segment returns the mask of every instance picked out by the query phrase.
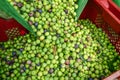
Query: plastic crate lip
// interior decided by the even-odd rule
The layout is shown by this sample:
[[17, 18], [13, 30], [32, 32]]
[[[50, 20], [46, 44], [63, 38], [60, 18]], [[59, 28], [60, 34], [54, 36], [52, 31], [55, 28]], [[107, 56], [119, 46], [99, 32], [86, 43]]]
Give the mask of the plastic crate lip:
[[119, 20], [117, 16], [116, 16], [111, 12], [109, 11], [111, 10], [105, 9], [108, 13], [110, 15], [111, 15], [112, 18], [116, 20], [116, 22], [120, 24], [120, 18]]
[[103, 79], [104, 80], [113, 80], [119, 78], [120, 80], [119, 76], [120, 78], [120, 70], [117, 71], [113, 73], [109, 76], [108, 77]]
[[110, 4], [120, 12], [120, 7], [117, 6], [113, 1], [114, 0], [108, 0], [109, 4]]
[[110, 10], [117, 16], [118, 16], [119, 20], [120, 18], [120, 7], [117, 6], [113, 1], [114, 0], [108, 0], [108, 2], [110, 6]]
[[[100, 6], [107, 12], [108, 12], [109, 15], [114, 19], [115, 19], [118, 24], [120, 24], [120, 20], [117, 18], [118, 17], [114, 15], [109, 9], [109, 7], [106, 7], [105, 4], [102, 3], [105, 2], [105, 3], [109, 1], [105, 0], [100, 0], [102, 1], [98, 0], [93, 0], [98, 3], [99, 3]], [[103, 4], [100, 4], [101, 3]], [[109, 5], [109, 4], [108, 3], [108, 5]]]
[[100, 4], [101, 2], [103, 6], [104, 4], [104, 7], [109, 8], [109, 5], [107, 1], [105, 0], [99, 0]]

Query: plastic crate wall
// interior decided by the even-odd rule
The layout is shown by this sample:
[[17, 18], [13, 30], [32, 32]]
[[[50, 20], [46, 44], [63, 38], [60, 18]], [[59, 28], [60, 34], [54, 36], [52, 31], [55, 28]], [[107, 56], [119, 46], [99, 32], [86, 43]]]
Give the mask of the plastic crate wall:
[[[119, 52], [120, 54], [120, 37], [119, 32], [116, 31], [113, 27], [112, 25], [111, 27], [111, 23], [108, 23], [114, 21], [114, 22], [117, 21], [113, 18], [112, 20], [110, 20], [107, 18], [112, 16], [111, 15], [107, 15], [110, 13], [106, 11], [111, 11], [109, 10], [105, 7], [103, 8], [104, 5], [103, 5], [99, 5], [103, 3], [100, 3], [100, 1], [104, 1], [104, 4], [106, 4], [107, 7], [109, 5], [107, 1], [108, 0], [89, 0], [89, 1], [82, 14], [81, 13], [80, 19], [88, 19], [92, 21], [93, 23], [97, 25], [97, 27], [103, 28], [101, 29], [107, 34], [109, 39], [111, 42], [115, 47], [118, 53]], [[120, 24], [116, 24], [118, 25], [117, 28], [118, 28], [119, 25], [120, 28], [120, 25]], [[120, 29], [119, 27], [119, 31]], [[105, 8], [107, 9], [104, 9]], [[113, 23], [112, 24], [113, 26]]]
[[[117, 52], [120, 54], [120, 33], [119, 35], [120, 27], [119, 29], [120, 25], [120, 20], [118, 20], [118, 17], [116, 20], [116, 15], [113, 15], [109, 6], [110, 6], [108, 2], [108, 0], [89, 0], [89, 1], [83, 12], [80, 17], [80, 19], [87, 19], [91, 20], [94, 24], [98, 25], [96, 26], [102, 28], [103, 31], [107, 34], [109, 39], [111, 42], [115, 47]], [[117, 78], [116, 75], [115, 77], [116, 73], [114, 73], [112, 74], [103, 80], [110, 80], [110, 78], [117, 79], [115, 80], [120, 80], [120, 75], [119, 73]], [[114, 9], [113, 6], [112, 8]]]
[[116, 3], [112, 1], [114, 0], [108, 0], [109, 5], [110, 9], [109, 7], [110, 11], [112, 11], [120, 20], [120, 7], [115, 4]]
[[21, 35], [21, 36], [26, 34], [27, 33], [29, 32], [20, 24], [15, 20], [13, 19], [6, 20], [2, 18], [0, 18], [0, 42], [2, 42], [6, 41], [10, 39], [14, 39], [13, 38]]

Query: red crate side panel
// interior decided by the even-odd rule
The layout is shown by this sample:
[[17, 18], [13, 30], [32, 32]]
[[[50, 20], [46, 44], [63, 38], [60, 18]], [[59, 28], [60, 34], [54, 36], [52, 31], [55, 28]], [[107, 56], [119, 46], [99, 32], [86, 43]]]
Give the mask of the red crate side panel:
[[87, 18], [93, 22], [94, 24], [95, 22], [96, 17], [98, 13], [99, 12], [95, 9], [97, 8], [93, 8], [95, 7], [93, 3], [93, 0], [89, 1], [91, 0], [89, 0], [86, 7], [85, 8], [82, 13], [80, 17], [80, 19], [87, 19]]
[[7, 26], [7, 22], [6, 22], [2, 19], [0, 17], [0, 41], [6, 41], [8, 39], [6, 35], [4, 34], [6, 34], [5, 31], [7, 27], [6, 24]]
[[107, 0], [94, 0], [95, 2], [96, 5], [97, 3], [98, 8], [99, 6], [102, 11], [102, 17], [105, 21], [106, 22], [110, 25], [111, 25], [111, 28], [113, 28], [115, 32], [119, 34], [120, 32], [120, 21], [118, 17], [116, 16], [118, 15], [112, 14], [114, 13], [110, 11], [109, 8], [109, 4]]
[[[106, 6], [109, 4], [106, 3], [102, 4], [102, 5], [101, 7], [101, 3], [98, 2], [98, 0], [93, 0], [95, 1], [95, 5], [96, 3], [98, 8], [99, 7], [102, 12], [103, 13], [98, 13], [102, 15], [98, 17], [101, 17], [102, 21], [101, 19], [101, 25], [100, 27], [105, 31], [109, 38], [111, 42], [116, 48], [116, 49], [120, 54], [120, 46], [118, 46], [119, 43], [118, 42], [120, 38], [120, 35], [118, 33], [120, 29], [119, 26], [120, 28], [119, 24], [120, 25], [116, 19], [113, 14], [108, 11], [107, 7], [105, 8], [106, 7], [103, 8], [103, 5], [107, 4]], [[99, 22], [100, 22], [100, 21], [96, 21]], [[104, 0], [100, 0], [102, 1]], [[97, 16], [96, 19], [97, 20]], [[117, 47], [116, 45], [117, 43]]]
[[[116, 19], [116, 16], [115, 16], [107, 10], [105, 12], [103, 9], [103, 14], [102, 15], [105, 21], [110, 25], [112, 25], [110, 26], [114, 29], [115, 33], [116, 31], [119, 35], [120, 31], [120, 24], [118, 19]], [[107, 11], [109, 12], [106, 12]]]
[[7, 41], [9, 39], [13, 39], [13, 38], [18, 36], [20, 35], [24, 35], [29, 32], [20, 24], [15, 20], [13, 19], [7, 20], [0, 18], [0, 25], [1, 23], [0, 27], [1, 31], [0, 29], [0, 42]]
[[[101, 29], [107, 34], [109, 39], [111, 42], [116, 48], [117, 52], [119, 52], [120, 54], [120, 47], [119, 45], [120, 43], [118, 42], [120, 38], [120, 35], [115, 32], [119, 32], [120, 28], [119, 27], [118, 21], [113, 17], [113, 14], [111, 15], [108, 10], [109, 10], [108, 7], [109, 9], [109, 5], [107, 1], [108, 0], [90, 0], [84, 10], [80, 18], [81, 19], [89, 19], [94, 23], [98, 26], [97, 27], [103, 28]], [[114, 27], [113, 25], [115, 25], [115, 29]], [[104, 5], [104, 9], [103, 7]], [[117, 30], [119, 31], [116, 31]]]

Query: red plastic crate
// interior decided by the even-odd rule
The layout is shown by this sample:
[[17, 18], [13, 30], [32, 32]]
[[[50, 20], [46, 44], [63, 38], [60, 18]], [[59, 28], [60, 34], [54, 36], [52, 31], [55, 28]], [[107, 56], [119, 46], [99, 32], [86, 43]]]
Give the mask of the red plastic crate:
[[[117, 6], [112, 4], [114, 3], [110, 0], [96, 0], [92, 1], [94, 0], [89, 0], [88, 6], [86, 8], [87, 12], [90, 12], [88, 13], [83, 13], [81, 17], [81, 18], [86, 17], [84, 18], [89, 17], [90, 19], [90, 21], [91, 19], [94, 23], [97, 17], [99, 13], [100, 14], [105, 22], [109, 24], [114, 31], [119, 34], [120, 34], [120, 9], [114, 7]], [[95, 4], [93, 4], [94, 1]], [[98, 6], [95, 6], [96, 5]], [[96, 20], [99, 21], [97, 23], [100, 21]]]
[[117, 71], [112, 74], [108, 77], [102, 80], [115, 80], [117, 77], [117, 80], [120, 80], [120, 76], [119, 78], [120, 74], [120, 70], [118, 71]]
[[5, 20], [7, 19], [0, 18], [0, 42], [2, 42], [6, 41], [10, 39], [14, 39], [13, 38], [21, 35], [25, 35], [28, 31], [20, 24], [15, 20], [13, 19]]
[[115, 4], [116, 3], [112, 1], [114, 0], [108, 0], [109, 5], [109, 9], [119, 18], [120, 21], [120, 7], [119, 7]]
[[[116, 50], [116, 51], [120, 53], [120, 12], [114, 9], [115, 8], [110, 5], [110, 2], [107, 1], [109, 0], [89, 0], [86, 7], [85, 8], [83, 12], [80, 17], [80, 19], [88, 19], [92, 21], [93, 23], [97, 25], [97, 27], [103, 28], [102, 29], [108, 36], [108, 37], [113, 45], [115, 46]], [[108, 77], [103, 80], [111, 80], [112, 78], [115, 79], [120, 80], [120, 71], [118, 71], [112, 74]]]
[[[117, 23], [120, 22], [120, 20], [117, 19], [119, 18], [116, 19], [117, 16], [116, 16], [110, 11], [109, 4], [108, 0], [89, 0], [88, 3], [80, 17], [82, 19], [88, 19], [90, 20], [99, 27], [101, 27], [103, 30], [108, 36], [111, 42], [116, 48], [116, 49], [120, 54], [120, 34], [118, 33], [120, 30], [120, 24]], [[117, 32], [116, 30], [117, 28]]]

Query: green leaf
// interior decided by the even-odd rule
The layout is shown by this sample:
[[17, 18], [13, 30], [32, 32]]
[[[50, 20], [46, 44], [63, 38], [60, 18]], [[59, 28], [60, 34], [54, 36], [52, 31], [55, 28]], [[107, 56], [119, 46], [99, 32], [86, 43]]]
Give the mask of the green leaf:
[[6, 0], [0, 0], [0, 9], [6, 13], [11, 16], [15, 19], [29, 31], [33, 33], [35, 36], [35, 34], [30, 26], [21, 16], [14, 8], [11, 4], [10, 6], [10, 3]]
[[0, 17], [6, 19], [10, 19], [13, 18], [4, 12], [4, 11], [0, 10]]
[[113, 0], [114, 3], [118, 5], [116, 6], [119, 6], [120, 8], [120, 0]]
[[76, 9], [76, 13], [77, 15], [76, 14], [77, 19], [78, 19], [85, 7], [88, 1], [89, 0], [78, 0], [77, 5], [78, 3], [78, 9]]

